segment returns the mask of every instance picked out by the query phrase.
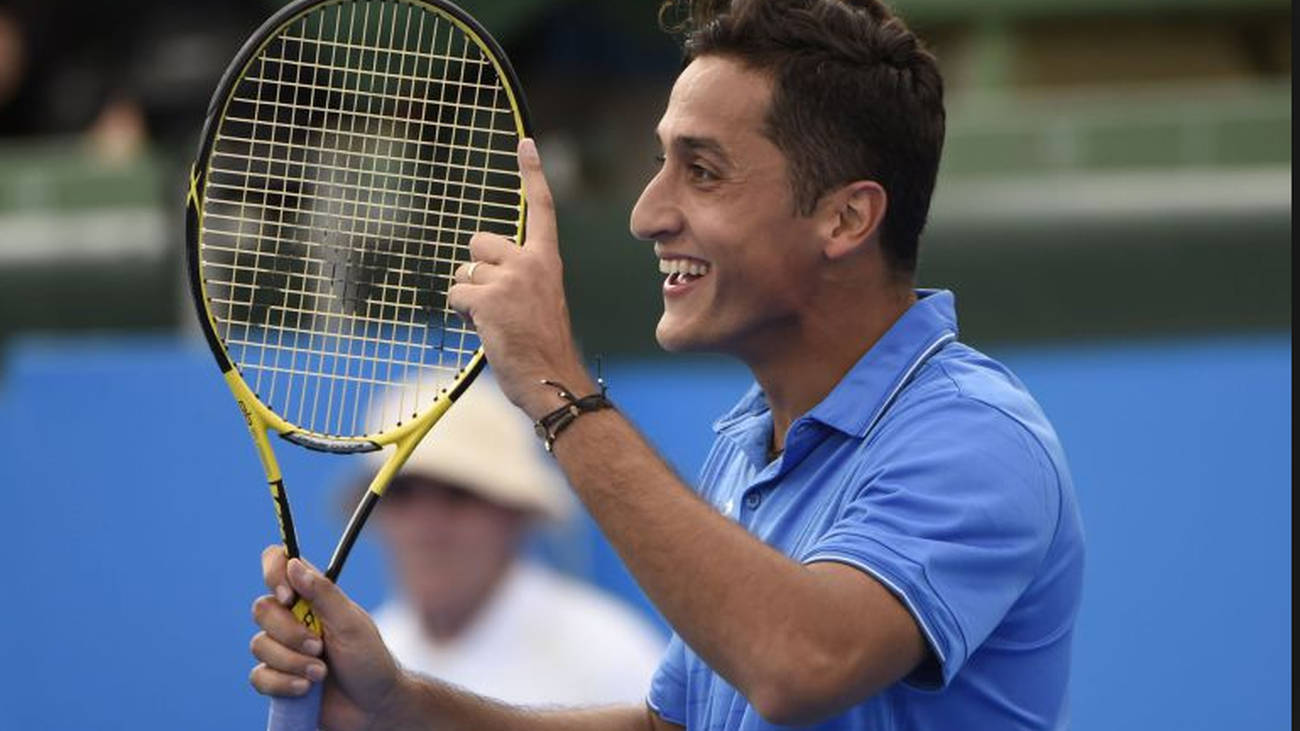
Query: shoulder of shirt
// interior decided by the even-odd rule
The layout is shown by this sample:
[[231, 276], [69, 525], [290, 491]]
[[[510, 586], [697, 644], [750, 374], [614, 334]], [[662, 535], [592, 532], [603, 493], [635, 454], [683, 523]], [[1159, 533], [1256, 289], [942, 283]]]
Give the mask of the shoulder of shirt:
[[916, 436], [937, 437], [936, 432], [951, 435], [967, 448], [958, 451], [991, 466], [986, 457], [988, 449], [1015, 449], [1024, 459], [999, 460], [1000, 468], [1023, 470], [1024, 486], [1034, 485], [1055, 519], [1050, 539], [1054, 542], [1073, 484], [1060, 442], [1040, 406], [1016, 376], [999, 362], [962, 343], [952, 343], [926, 362], [863, 446], [869, 453], [883, 447], [886, 453], [911, 450], [927, 441]]
[[985, 424], [988, 417], [996, 415], [992, 423], [1006, 425], [1046, 469], [1050, 470], [1057, 481], [1061, 481], [1064, 467], [1059, 439], [1039, 404], [1025, 386], [1006, 366], [977, 350], [960, 342], [954, 342], [936, 354], [918, 372], [912, 385], [903, 391], [880, 425], [880, 436], [886, 436], [893, 426], [916, 419], [929, 419], [943, 415], [943, 423], [959, 429], [964, 418], [978, 419]]

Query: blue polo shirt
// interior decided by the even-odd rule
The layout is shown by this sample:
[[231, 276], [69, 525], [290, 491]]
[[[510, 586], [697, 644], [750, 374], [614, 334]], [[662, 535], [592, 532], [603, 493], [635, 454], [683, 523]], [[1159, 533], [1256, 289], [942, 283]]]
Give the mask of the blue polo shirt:
[[[891, 590], [914, 616], [933, 656], [913, 674], [836, 717], [806, 728], [859, 730], [1058, 729], [1068, 728], [1067, 686], [1074, 621], [1080, 601], [1084, 550], [1081, 524], [1066, 459], [1051, 425], [1024, 386], [1002, 365], [958, 342], [953, 294], [946, 291], [921, 291], [917, 301], [816, 407], [790, 425], [783, 454], [771, 462], [767, 457], [773, 417], [757, 385], [713, 427], [718, 435], [700, 476], [700, 496], [771, 546], [802, 563], [835, 562], [858, 568]], [[662, 718], [695, 731], [746, 731], [777, 728], [763, 720], [744, 698], [674, 635], [652, 683], [649, 704]]]

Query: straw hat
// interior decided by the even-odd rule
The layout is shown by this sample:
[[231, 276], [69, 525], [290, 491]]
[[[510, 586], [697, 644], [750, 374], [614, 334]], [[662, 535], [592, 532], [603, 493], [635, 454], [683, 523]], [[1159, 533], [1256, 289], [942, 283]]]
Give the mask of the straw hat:
[[[537, 440], [533, 426], [526, 416], [505, 398], [492, 378], [486, 374], [477, 378], [435, 425], [416, 448], [397, 476], [422, 476], [458, 486], [496, 504], [532, 512], [556, 521], [563, 521], [571, 515], [574, 505], [566, 483]], [[386, 450], [371, 454], [371, 475], [387, 456]]]

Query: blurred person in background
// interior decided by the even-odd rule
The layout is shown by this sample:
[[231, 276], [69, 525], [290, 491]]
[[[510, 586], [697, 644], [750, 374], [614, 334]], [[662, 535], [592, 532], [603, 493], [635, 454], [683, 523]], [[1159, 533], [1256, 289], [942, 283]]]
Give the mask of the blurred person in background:
[[416, 449], [379, 504], [374, 521], [397, 582], [397, 593], [374, 612], [375, 621], [394, 658], [408, 670], [443, 679], [483, 695], [519, 704], [560, 703], [572, 705], [641, 702], [664, 645], [661, 636], [645, 620], [613, 598], [521, 555], [526, 539], [534, 530], [571, 519], [575, 508], [562, 479], [537, 445], [530, 422], [504, 398], [489, 376], [479, 378]]

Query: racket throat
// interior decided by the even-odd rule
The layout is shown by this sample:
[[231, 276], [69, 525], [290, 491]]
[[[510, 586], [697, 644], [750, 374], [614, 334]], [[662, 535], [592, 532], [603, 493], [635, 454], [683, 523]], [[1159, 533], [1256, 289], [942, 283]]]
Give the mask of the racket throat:
[[301, 555], [291, 511], [284, 484], [282, 479], [269, 480], [269, 485], [276, 513], [282, 541], [285, 547], [287, 558], [295, 558]]
[[381, 496], [368, 489], [354, 511], [338, 543], [326, 569], [325, 575], [330, 581], [337, 582], [338, 577], [363, 527]]
[[349, 454], [373, 452], [381, 449], [381, 445], [369, 440], [345, 439], [331, 438], [299, 431], [292, 431], [280, 435], [286, 440], [303, 447], [317, 451], [338, 454]]

